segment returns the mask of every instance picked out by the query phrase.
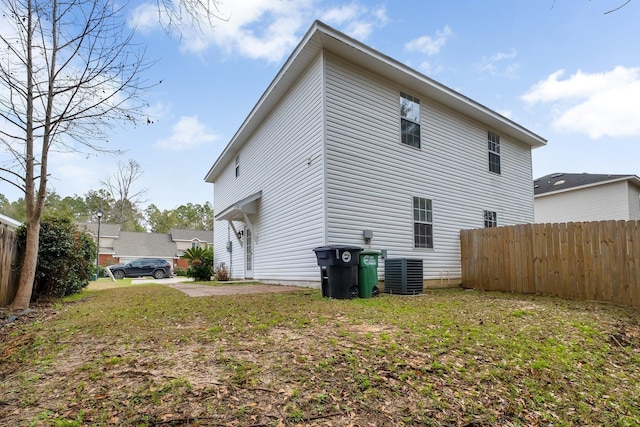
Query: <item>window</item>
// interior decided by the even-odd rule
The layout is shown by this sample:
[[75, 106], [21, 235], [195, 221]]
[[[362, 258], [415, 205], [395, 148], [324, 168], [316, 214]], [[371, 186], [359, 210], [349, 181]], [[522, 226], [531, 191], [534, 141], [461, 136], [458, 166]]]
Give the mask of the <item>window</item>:
[[246, 263], [245, 267], [246, 271], [252, 271], [253, 269], [252, 265], [253, 261], [253, 251], [252, 247], [253, 247], [252, 235], [251, 231], [248, 227], [246, 230], [246, 237], [245, 241], [246, 249]]
[[432, 209], [432, 200], [424, 198], [413, 197], [414, 235], [414, 248], [433, 248], [433, 232]]
[[200, 246], [200, 241], [196, 240], [193, 240], [191, 246], [193, 248], [199, 248]]
[[500, 136], [491, 132], [488, 132], [488, 149], [489, 171], [499, 174], [501, 173], [500, 154]]
[[497, 227], [497, 213], [494, 211], [489, 211], [485, 210], [484, 213], [484, 227], [487, 228], [493, 227]]
[[239, 156], [238, 154], [235, 158], [235, 176], [236, 178], [239, 177], [240, 169], [239, 160]]
[[400, 97], [401, 127], [401, 142], [408, 145], [418, 148], [420, 148], [420, 104], [419, 100], [401, 92]]

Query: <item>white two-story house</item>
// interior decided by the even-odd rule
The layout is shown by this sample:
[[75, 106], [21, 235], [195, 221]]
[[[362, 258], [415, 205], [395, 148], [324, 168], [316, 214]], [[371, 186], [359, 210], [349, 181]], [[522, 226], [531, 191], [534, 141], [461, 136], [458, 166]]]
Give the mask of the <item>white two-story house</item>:
[[[326, 245], [351, 245], [384, 250], [388, 258], [423, 259], [425, 285], [459, 283], [461, 273], [459, 230], [479, 227], [534, 222], [531, 149], [545, 145], [545, 139], [484, 106], [328, 26], [316, 20], [204, 178], [214, 185], [215, 233], [215, 265], [224, 264], [234, 278], [251, 278], [268, 283], [320, 285], [320, 275], [313, 248]], [[379, 275], [383, 279], [384, 263], [381, 259]]]

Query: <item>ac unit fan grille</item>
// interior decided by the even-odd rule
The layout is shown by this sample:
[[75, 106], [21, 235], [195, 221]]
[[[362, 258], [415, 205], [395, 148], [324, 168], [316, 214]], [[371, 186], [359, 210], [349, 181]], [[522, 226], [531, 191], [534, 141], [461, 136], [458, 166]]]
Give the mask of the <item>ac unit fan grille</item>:
[[413, 259], [385, 259], [385, 292], [393, 294], [412, 295], [423, 293], [423, 260]]

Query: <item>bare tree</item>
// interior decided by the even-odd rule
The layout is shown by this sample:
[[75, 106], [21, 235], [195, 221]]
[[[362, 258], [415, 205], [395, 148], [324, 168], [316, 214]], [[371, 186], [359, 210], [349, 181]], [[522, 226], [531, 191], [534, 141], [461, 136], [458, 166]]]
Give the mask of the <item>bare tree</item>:
[[147, 189], [134, 189], [134, 185], [141, 177], [143, 173], [141, 165], [133, 159], [129, 159], [127, 163], [118, 162], [118, 169], [114, 175], [100, 182], [114, 202], [114, 206], [112, 206], [110, 211], [113, 217], [108, 219], [122, 225], [124, 230], [134, 230], [139, 223], [141, 215], [140, 206], [147, 201], [144, 197], [146, 193]]
[[624, 3], [604, 13], [607, 14], [618, 11], [619, 10], [631, 2], [631, 0], [626, 0]]
[[0, 35], [0, 146], [4, 151], [0, 167], [0, 179], [17, 187], [25, 193], [27, 239], [18, 290], [11, 307], [17, 309], [29, 307], [38, 253], [40, 222], [47, 188], [49, 155], [52, 150], [69, 151], [97, 150], [107, 151], [106, 132], [110, 127], [127, 122], [133, 123], [146, 119], [142, 113], [142, 98], [149, 86], [140, 77], [151, 64], [144, 61], [144, 51], [132, 43], [132, 32], [126, 29], [122, 7], [109, 0], [0, 0], [0, 7], [4, 21]]
[[167, 33], [175, 31], [182, 35], [182, 28], [189, 27], [194, 27], [202, 33], [206, 27], [213, 27], [216, 21], [226, 21], [218, 6], [221, 3], [217, 0], [181, 0], [177, 1], [169, 0], [156, 0], [158, 9], [158, 19]]
[[[612, 9], [611, 9], [607, 11], [603, 13], [605, 14], [609, 14], [617, 11], [621, 9], [631, 2], [631, 0], [624, 0], [624, 3], [622, 3]], [[553, 0], [551, 8], [552, 10], [555, 6], [556, 2], [557, 1]]]

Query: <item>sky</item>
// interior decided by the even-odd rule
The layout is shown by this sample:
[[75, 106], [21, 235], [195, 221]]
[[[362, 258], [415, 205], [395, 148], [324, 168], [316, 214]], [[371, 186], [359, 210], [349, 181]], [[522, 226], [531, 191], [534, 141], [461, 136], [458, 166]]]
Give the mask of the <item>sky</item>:
[[[220, 0], [214, 26], [199, 32], [185, 26], [179, 34], [168, 34], [159, 21], [156, 0], [146, 3], [138, 1], [128, 10], [127, 23], [136, 28], [135, 41], [146, 48], [146, 58], [156, 63], [144, 76], [150, 83], [159, 83], [146, 95], [153, 124], [121, 129], [109, 138], [110, 148], [124, 151], [121, 155], [52, 153], [50, 187], [63, 197], [83, 194], [101, 188], [100, 182], [115, 174], [119, 164], [135, 158], [144, 171], [136, 186], [147, 189], [146, 200], [162, 209], [173, 209], [183, 204], [213, 202], [213, 184], [205, 183], [203, 178], [316, 18], [505, 116], [548, 140], [547, 146], [533, 150], [533, 178], [556, 172], [640, 175], [640, 0], [493, 0], [473, 1], [451, 0], [324, 1], [316, 0]], [[22, 195], [0, 181], [0, 192], [12, 202]]]

